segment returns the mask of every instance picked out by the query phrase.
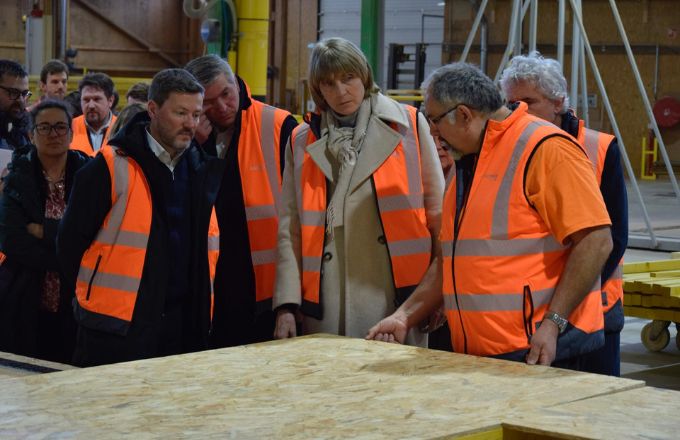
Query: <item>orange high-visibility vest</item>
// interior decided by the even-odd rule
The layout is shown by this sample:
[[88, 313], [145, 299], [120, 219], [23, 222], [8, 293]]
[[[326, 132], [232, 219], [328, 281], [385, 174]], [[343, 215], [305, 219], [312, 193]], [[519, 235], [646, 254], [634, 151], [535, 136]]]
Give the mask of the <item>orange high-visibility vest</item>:
[[[81, 115], [73, 119], [72, 124], [73, 138], [70, 145], [70, 149], [81, 151], [89, 156], [94, 157], [97, 152], [93, 150], [90, 140], [87, 127], [85, 121], [85, 116]], [[107, 128], [102, 141], [101, 148], [108, 144], [110, 129], [117, 119], [116, 115], [111, 114], [111, 119], [109, 127]]]
[[[585, 127], [583, 119], [579, 121], [578, 141], [584, 147], [596, 174], [598, 184], [600, 186], [607, 152], [611, 143], [616, 138], [612, 135], [599, 132]], [[607, 281], [602, 285], [603, 297], [603, 307], [605, 314], [620, 300], [623, 305], [623, 279], [622, 275], [623, 257], [617, 267]]]
[[251, 99], [252, 105], [241, 113], [241, 128], [238, 147], [238, 156], [251, 256], [255, 278], [255, 297], [258, 310], [271, 309], [275, 279], [277, 251], [278, 211], [280, 202], [281, 188], [280, 155], [280, 131], [285, 120], [291, 113]]
[[[404, 131], [402, 139], [393, 152], [372, 176], [377, 198], [377, 203], [391, 264], [394, 284], [397, 298], [406, 298], [420, 282], [430, 263], [432, 242], [425, 214], [421, 169], [420, 146], [417, 134], [417, 110], [411, 106], [404, 106], [404, 111], [408, 117], [409, 127]], [[326, 178], [307, 152], [305, 147], [317, 140], [308, 124], [302, 124], [293, 131], [291, 143], [293, 149], [295, 184], [301, 227], [302, 281], [302, 310], [308, 315], [321, 318], [320, 291], [322, 255], [324, 245], [327, 198]], [[395, 123], [392, 128], [398, 129]]]
[[[77, 314], [87, 317], [89, 315], [106, 317], [107, 327], [111, 332], [123, 335], [127, 333], [132, 318], [141, 281], [151, 226], [152, 210], [152, 199], [148, 183], [140, 166], [134, 160], [113, 147], [106, 145], [101, 151], [108, 167], [111, 178], [111, 190], [112, 206], [93, 242], [83, 255], [76, 283], [76, 298], [80, 309]], [[208, 238], [208, 255], [211, 290], [211, 297], [217, 259], [219, 255], [219, 231], [213, 207]]]
[[[556, 241], [545, 223], [527, 201], [524, 192], [524, 172], [531, 154], [542, 141], [551, 136], [567, 136], [552, 124], [527, 114], [526, 105], [522, 103], [503, 123], [489, 121], [469, 192], [469, 197], [462, 210], [457, 231], [454, 235], [454, 219], [456, 212], [456, 179], [452, 178], [444, 199], [441, 235], [443, 262], [443, 294], [453, 347], [458, 352], [484, 356], [504, 355], [528, 349], [530, 339], [547, 310], [569, 255], [569, 248]], [[599, 282], [567, 318], [572, 326], [558, 338], [557, 360], [565, 359], [599, 347], [603, 341], [603, 316]]]

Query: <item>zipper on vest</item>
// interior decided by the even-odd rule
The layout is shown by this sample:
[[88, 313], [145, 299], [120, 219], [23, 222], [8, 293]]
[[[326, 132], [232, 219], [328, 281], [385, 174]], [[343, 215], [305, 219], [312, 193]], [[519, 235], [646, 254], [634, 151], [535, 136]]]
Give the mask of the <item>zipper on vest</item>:
[[523, 322], [525, 331], [527, 338], [527, 342], [530, 343], [531, 338], [533, 334], [533, 321], [534, 309], [533, 300], [530, 287], [529, 285], [525, 285], [523, 289], [523, 307], [522, 311], [523, 315]]
[[86, 296], [86, 300], [90, 299], [91, 290], [94, 278], [96, 276], [98, 269], [98, 267], [102, 258], [102, 255], [98, 255], [96, 263], [93, 272], [88, 284], [88, 288]]

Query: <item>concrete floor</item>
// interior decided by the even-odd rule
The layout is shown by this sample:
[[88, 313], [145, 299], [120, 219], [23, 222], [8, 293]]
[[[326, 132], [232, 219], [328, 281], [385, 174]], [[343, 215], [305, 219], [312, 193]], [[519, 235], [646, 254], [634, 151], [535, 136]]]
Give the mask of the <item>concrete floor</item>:
[[[666, 348], [658, 352], [649, 352], [641, 342], [640, 334], [643, 327], [651, 321], [627, 316], [621, 336], [621, 375], [628, 378], [643, 380], [650, 386], [680, 390], [680, 351], [676, 344], [677, 331], [674, 324], [670, 328], [671, 340]], [[675, 239], [680, 238], [680, 204], [676, 201], [670, 181], [640, 182], [641, 189], [653, 227], [660, 240], [672, 243]], [[672, 256], [670, 252], [628, 248], [624, 256], [625, 262], [650, 261], [668, 259]], [[644, 234], [646, 230], [639, 203], [633, 199], [635, 196], [629, 185], [629, 202], [630, 232]]]

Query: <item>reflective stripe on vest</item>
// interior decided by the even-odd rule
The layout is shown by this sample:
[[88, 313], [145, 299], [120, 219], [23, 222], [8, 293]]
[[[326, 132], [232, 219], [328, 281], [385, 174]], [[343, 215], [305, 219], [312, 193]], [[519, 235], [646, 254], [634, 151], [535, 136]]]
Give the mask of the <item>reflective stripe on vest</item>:
[[[444, 301], [450, 325], [453, 345], [456, 351], [479, 355], [498, 355], [528, 348], [530, 337], [549, 305], [569, 254], [568, 249], [556, 241], [543, 221], [525, 199], [523, 185], [524, 170], [533, 150], [545, 137], [562, 133], [551, 124], [526, 115], [526, 105], [520, 105], [509, 118], [515, 119], [500, 132], [486, 135], [497, 139], [491, 154], [480, 156], [471, 184], [470, 196], [461, 219], [455, 249], [453, 228], [456, 202], [456, 182], [453, 178], [444, 199], [441, 239], [443, 258], [443, 285]], [[598, 283], [569, 317], [570, 323], [587, 334], [603, 329]], [[566, 347], [557, 346], [567, 352], [574, 347]]]
[[248, 109], [241, 112], [241, 130], [239, 139], [238, 156], [251, 255], [255, 278], [255, 297], [259, 309], [271, 308], [270, 302], [272, 297], [275, 279], [277, 252], [278, 213], [281, 189], [280, 154], [280, 135], [281, 127], [289, 113], [252, 99], [252, 104]]
[[92, 243], [83, 256], [76, 284], [76, 298], [82, 310], [112, 318], [110, 331], [125, 334], [131, 320], [135, 305], [145, 259], [151, 223], [151, 197], [146, 179], [139, 165], [133, 160], [117, 153], [109, 145], [100, 150], [108, 167], [111, 178], [111, 190], [112, 206], [100, 230]]
[[[94, 151], [91, 144], [85, 120], [85, 116], [81, 115], [73, 119], [72, 124], [73, 138], [69, 148], [75, 150], [81, 151], [86, 154], [92, 157], [96, 155], [97, 151]], [[111, 120], [109, 125], [103, 138], [100, 150], [109, 143], [108, 142], [110, 129], [118, 118], [113, 114], [111, 114]]]
[[[396, 146], [394, 151], [374, 173], [372, 177], [375, 186], [378, 209], [389, 254], [397, 297], [402, 300], [419, 284], [430, 262], [432, 240], [427, 226], [424, 205], [419, 141], [417, 137], [417, 110], [405, 105], [403, 110], [409, 122], [409, 127], [402, 130], [402, 141]], [[296, 196], [300, 214], [301, 236], [303, 309], [312, 316], [320, 314], [319, 298], [322, 258], [325, 235], [325, 220], [327, 204], [326, 178], [307, 153], [306, 147], [317, 139], [305, 123], [293, 132], [292, 141]]]
[[208, 260], [210, 287], [210, 317], [213, 318], [214, 308], [214, 285], [217, 262], [219, 258], [220, 244], [220, 237], [219, 226], [215, 209], [213, 206], [211, 213], [210, 221], [208, 229], [207, 246]]
[[[613, 135], [599, 132], [585, 127], [583, 120], [579, 121], [579, 128], [578, 139], [584, 147], [594, 168], [598, 184], [601, 185], [602, 178], [606, 156], [610, 145], [615, 138]], [[603, 294], [602, 299], [604, 313], [608, 312], [616, 303], [619, 300], [623, 301], [622, 259], [619, 263], [619, 265], [602, 287]]]
[[[76, 316], [80, 322], [97, 321], [97, 329], [125, 335], [129, 327], [134, 311], [144, 266], [151, 225], [152, 211], [152, 201], [148, 183], [140, 167], [133, 159], [118, 153], [110, 146], [106, 146], [100, 151], [108, 167], [111, 178], [111, 194], [112, 206], [93, 242], [83, 255], [76, 282], [76, 297], [78, 305]], [[213, 207], [208, 230], [207, 245], [211, 294], [211, 312], [212, 310], [212, 291], [217, 259], [219, 255], [219, 230], [215, 211]]]
[[585, 127], [583, 119], [579, 121], [578, 141], [584, 148], [590, 160], [596, 175], [598, 184], [600, 186], [606, 157], [608, 149], [611, 143], [616, 138], [612, 135], [599, 132]]

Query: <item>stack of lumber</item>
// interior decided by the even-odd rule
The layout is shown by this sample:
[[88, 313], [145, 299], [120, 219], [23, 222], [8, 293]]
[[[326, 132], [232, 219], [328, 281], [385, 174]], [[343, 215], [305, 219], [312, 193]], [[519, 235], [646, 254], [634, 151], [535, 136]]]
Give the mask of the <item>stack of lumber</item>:
[[623, 285], [624, 293], [624, 307], [625, 315], [654, 320], [680, 322], [680, 259], [629, 263], [624, 264], [624, 281]]

